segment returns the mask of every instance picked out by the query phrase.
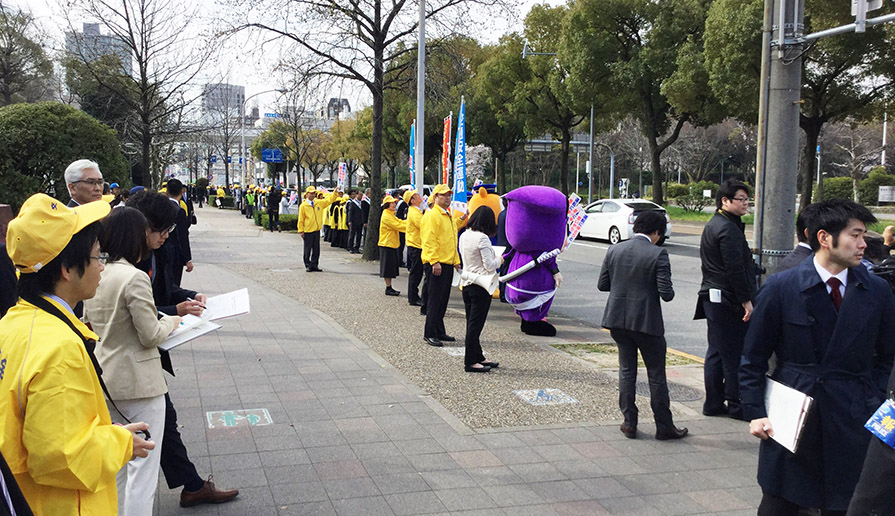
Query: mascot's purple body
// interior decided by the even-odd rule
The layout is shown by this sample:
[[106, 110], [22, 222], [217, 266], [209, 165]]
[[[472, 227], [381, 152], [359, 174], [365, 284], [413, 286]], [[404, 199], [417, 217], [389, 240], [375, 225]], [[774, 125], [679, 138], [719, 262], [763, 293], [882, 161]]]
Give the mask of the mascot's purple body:
[[[515, 252], [508, 269], [508, 274], [537, 259], [542, 253], [562, 248], [566, 235], [567, 200], [561, 192], [553, 188], [542, 186], [525, 186], [507, 193], [506, 236]], [[555, 257], [507, 282], [506, 295], [507, 301], [512, 304], [522, 319], [522, 331], [529, 334], [551, 336], [556, 334], [555, 328], [544, 320], [551, 306], [555, 290], [555, 282], [553, 276], [558, 270]]]

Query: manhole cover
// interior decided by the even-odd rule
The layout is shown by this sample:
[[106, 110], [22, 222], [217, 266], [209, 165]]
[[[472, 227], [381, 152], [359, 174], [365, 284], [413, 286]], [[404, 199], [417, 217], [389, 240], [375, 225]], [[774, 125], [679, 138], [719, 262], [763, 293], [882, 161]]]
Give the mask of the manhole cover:
[[[671, 402], [672, 401], [684, 402], [701, 400], [704, 397], [702, 391], [680, 384], [672, 382], [667, 382]], [[637, 381], [636, 386], [636, 394], [645, 397], [649, 397], [649, 386], [647, 382], [643, 381]]]

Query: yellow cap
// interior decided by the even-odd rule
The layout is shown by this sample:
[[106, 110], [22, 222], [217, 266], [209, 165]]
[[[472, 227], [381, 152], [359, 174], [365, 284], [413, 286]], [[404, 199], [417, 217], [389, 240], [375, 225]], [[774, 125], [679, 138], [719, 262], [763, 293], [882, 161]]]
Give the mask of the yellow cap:
[[100, 200], [70, 208], [63, 203], [45, 194], [40, 193], [32, 196], [23, 204], [17, 217], [10, 221], [7, 232], [7, 252], [18, 270], [22, 273], [30, 273], [37, 272], [61, 253], [74, 235], [90, 224], [104, 218], [111, 210], [109, 203]]
[[383, 197], [382, 205], [386, 205], [397, 201], [397, 199], [390, 195], [387, 195], [384, 199]]
[[311, 185], [307, 187], [304, 193], [306, 194], [311, 193], [315, 193], [317, 192], [316, 188], [312, 185]]
[[416, 190], [409, 190], [405, 192], [404, 191], [403, 198], [404, 202], [409, 205], [413, 196], [413, 195], [417, 193]]
[[445, 184], [439, 184], [434, 187], [431, 193], [433, 197], [436, 195], [447, 193], [452, 193], [452, 188]]

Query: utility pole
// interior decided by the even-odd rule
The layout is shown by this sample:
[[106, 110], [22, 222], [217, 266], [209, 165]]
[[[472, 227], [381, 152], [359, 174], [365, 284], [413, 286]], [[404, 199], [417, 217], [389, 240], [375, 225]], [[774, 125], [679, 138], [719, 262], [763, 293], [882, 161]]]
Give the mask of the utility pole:
[[425, 108], [425, 45], [426, 41], [425, 32], [425, 0], [419, 0], [418, 50], [417, 91], [417, 109], [414, 147], [414, 159], [416, 184], [413, 185], [419, 195], [424, 197], [424, 174], [425, 170], [424, 161], [424, 144], [425, 134], [424, 130]]
[[820, 145], [818, 144], [816, 148], [817, 175], [817, 197], [816, 201], [819, 202], [823, 200], [823, 180], [821, 172], [821, 159]]

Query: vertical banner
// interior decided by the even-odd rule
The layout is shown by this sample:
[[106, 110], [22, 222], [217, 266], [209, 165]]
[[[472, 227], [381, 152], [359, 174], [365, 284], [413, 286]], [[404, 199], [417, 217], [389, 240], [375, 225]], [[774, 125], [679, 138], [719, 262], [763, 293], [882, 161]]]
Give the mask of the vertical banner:
[[444, 125], [442, 147], [443, 151], [442, 156], [442, 179], [441, 183], [448, 184], [450, 180], [450, 162], [451, 140], [452, 118], [452, 111], [444, 120]]
[[347, 169], [347, 164], [340, 161], [338, 171], [338, 183], [337, 190], [343, 192], [344, 192], [345, 188], [345, 184]]
[[410, 184], [414, 186], [416, 185], [415, 168], [415, 130], [416, 120], [414, 120], [411, 126], [410, 138], [409, 161], [409, 166]]
[[451, 204], [451, 208], [465, 212], [467, 211], [466, 176], [466, 154], [465, 131], [465, 99], [461, 96], [461, 104], [458, 119], [456, 139], [455, 161], [454, 164], [453, 196]]

